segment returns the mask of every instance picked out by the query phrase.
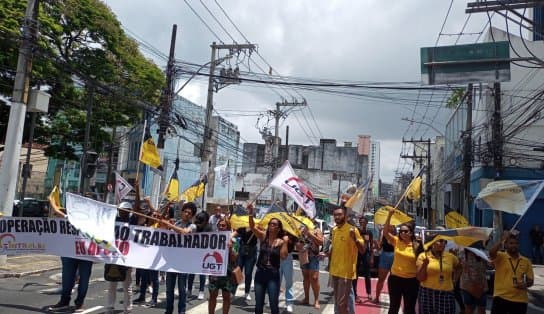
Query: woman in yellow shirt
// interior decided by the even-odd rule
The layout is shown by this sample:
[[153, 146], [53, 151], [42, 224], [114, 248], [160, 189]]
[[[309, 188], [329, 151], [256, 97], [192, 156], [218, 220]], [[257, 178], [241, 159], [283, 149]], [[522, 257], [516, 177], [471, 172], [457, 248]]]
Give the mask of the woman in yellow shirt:
[[454, 287], [453, 281], [454, 274], [459, 274], [459, 270], [460, 266], [458, 258], [453, 254], [444, 251], [447, 240], [439, 239], [432, 243], [429, 250], [420, 254], [417, 260], [417, 278], [420, 282], [420, 286], [418, 300], [420, 314], [454, 314], [456, 310], [455, 298], [453, 293]]
[[[394, 257], [390, 275], [388, 279], [388, 288], [390, 300], [389, 314], [398, 314], [402, 299], [404, 303], [403, 313], [407, 314], [415, 314], [415, 309], [419, 287], [419, 283], [416, 277], [417, 270], [416, 265], [416, 258], [422, 250], [422, 244], [415, 239], [412, 224], [401, 224], [399, 227], [399, 233], [398, 237], [388, 232], [384, 232], [385, 239], [394, 247]], [[387, 218], [383, 230], [390, 230], [390, 220], [396, 209], [391, 207]]]

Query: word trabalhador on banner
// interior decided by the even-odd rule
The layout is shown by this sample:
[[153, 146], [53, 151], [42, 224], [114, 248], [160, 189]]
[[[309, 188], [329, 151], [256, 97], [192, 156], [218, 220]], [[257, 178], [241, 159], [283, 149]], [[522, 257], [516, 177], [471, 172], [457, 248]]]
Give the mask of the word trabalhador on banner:
[[33, 254], [48, 254], [87, 260], [100, 263], [116, 264], [125, 266], [171, 272], [189, 273], [222, 276], [226, 275], [228, 260], [228, 244], [230, 233], [226, 232], [194, 233], [182, 234], [172, 231], [132, 225], [117, 222], [115, 226], [115, 246], [120, 252], [109, 251], [86, 237], [65, 218], [36, 218], [0, 217], [0, 254], [12, 255]]

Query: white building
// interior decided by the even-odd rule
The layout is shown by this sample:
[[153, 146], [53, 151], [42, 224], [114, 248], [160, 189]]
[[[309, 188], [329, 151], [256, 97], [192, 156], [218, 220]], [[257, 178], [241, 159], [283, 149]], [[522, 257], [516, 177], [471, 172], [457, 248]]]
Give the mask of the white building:
[[371, 187], [372, 191], [372, 198], [376, 199], [379, 198], [380, 193], [379, 189], [380, 183], [380, 142], [373, 140], [371, 143], [371, 150], [369, 156], [369, 175], [372, 179]]

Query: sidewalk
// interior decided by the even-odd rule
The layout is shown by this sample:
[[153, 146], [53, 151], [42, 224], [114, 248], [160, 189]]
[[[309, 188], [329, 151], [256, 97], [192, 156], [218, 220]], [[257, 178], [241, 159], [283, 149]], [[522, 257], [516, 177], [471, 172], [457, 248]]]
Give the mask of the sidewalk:
[[0, 278], [9, 278], [16, 277], [16, 278], [44, 272], [51, 270], [57, 270], [61, 268], [60, 256], [37, 254], [35, 255], [22, 255], [8, 256], [6, 265], [0, 266]]

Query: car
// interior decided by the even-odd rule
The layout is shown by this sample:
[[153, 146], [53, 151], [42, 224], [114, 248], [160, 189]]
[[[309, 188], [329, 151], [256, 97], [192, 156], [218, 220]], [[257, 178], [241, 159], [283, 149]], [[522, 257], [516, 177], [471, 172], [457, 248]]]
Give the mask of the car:
[[40, 200], [33, 198], [25, 198], [22, 202], [19, 200], [15, 200], [13, 210], [13, 216], [22, 216], [18, 213], [22, 205], [23, 208], [22, 217], [47, 217], [49, 214], [49, 201], [45, 200]]

